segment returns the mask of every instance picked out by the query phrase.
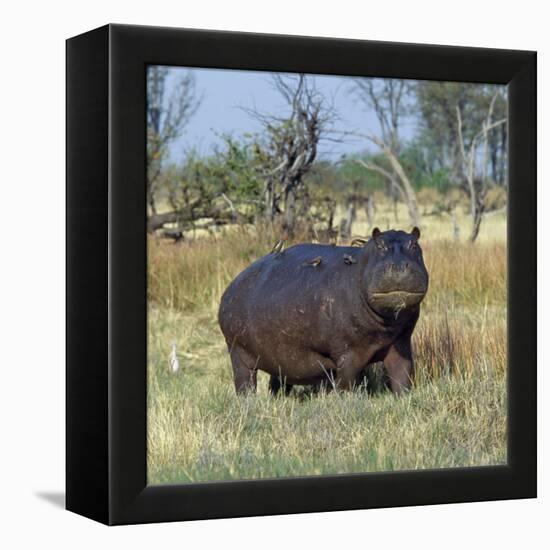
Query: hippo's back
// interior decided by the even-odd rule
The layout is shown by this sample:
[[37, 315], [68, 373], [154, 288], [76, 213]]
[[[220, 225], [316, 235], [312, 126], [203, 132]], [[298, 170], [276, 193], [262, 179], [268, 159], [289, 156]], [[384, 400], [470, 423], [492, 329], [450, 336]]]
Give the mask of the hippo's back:
[[356, 258], [361, 249], [356, 247], [344, 247], [315, 244], [300, 244], [289, 248], [280, 253], [267, 255], [257, 260], [240, 273], [231, 283], [223, 294], [219, 311], [219, 322], [226, 339], [234, 337], [252, 323], [273, 322], [285, 317], [290, 309], [297, 308], [299, 304], [313, 301], [323, 292], [335, 287], [346, 288], [345, 278], [350, 277], [353, 270], [344, 261], [345, 257]]

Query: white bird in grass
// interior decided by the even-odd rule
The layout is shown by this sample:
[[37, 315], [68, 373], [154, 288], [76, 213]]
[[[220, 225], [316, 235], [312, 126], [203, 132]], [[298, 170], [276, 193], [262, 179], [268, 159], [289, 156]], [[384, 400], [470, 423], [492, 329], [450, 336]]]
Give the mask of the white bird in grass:
[[176, 373], [179, 369], [179, 362], [177, 356], [176, 347], [176, 343], [174, 340], [172, 343], [172, 350], [170, 356], [170, 369], [172, 373]]

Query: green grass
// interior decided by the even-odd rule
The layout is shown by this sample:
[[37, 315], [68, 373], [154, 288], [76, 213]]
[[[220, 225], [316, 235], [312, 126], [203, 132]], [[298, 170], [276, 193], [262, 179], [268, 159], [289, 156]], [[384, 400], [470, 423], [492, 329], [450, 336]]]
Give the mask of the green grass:
[[[267, 376], [260, 373], [258, 394], [237, 398], [233, 388], [229, 361], [213, 320], [152, 309], [150, 313], [150, 325], [156, 328], [150, 351], [148, 438], [149, 482], [155, 484], [286, 476], [295, 476], [410, 469], [502, 464], [506, 462], [505, 383], [503, 373], [494, 371], [490, 364], [481, 362], [476, 376], [458, 373], [427, 377], [419, 366], [416, 388], [405, 397], [397, 398], [385, 391], [369, 397], [366, 392], [342, 393], [322, 393], [310, 397], [299, 391], [288, 397], [271, 397], [267, 391]], [[169, 373], [167, 353], [175, 326], [183, 327], [179, 342], [181, 370], [175, 374]]]
[[[474, 245], [449, 241], [434, 234], [422, 236], [426, 262], [431, 275], [430, 288], [413, 341], [417, 374], [412, 392], [400, 399], [385, 391], [344, 393], [335, 392], [310, 395], [301, 388], [295, 388], [289, 397], [271, 397], [267, 391], [268, 375], [258, 374], [258, 394], [244, 397], [235, 396], [229, 358], [216, 318], [219, 299], [228, 282], [253, 259], [269, 250], [275, 234], [240, 230], [213, 238], [202, 238], [179, 246], [151, 241], [149, 251], [148, 483], [155, 484], [400, 470], [493, 465], [506, 463], [506, 280], [504, 240], [484, 239]], [[181, 370], [173, 375], [168, 369], [172, 341], [176, 341]], [[503, 222], [499, 231], [491, 225], [491, 234], [505, 234]]]

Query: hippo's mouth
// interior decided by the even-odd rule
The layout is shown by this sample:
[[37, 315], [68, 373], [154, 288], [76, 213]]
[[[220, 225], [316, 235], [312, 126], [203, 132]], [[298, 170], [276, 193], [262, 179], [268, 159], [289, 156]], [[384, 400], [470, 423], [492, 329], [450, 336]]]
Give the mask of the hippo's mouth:
[[425, 292], [414, 292], [410, 291], [394, 290], [396, 291], [378, 292], [372, 294], [372, 298], [376, 299], [383, 298], [406, 298], [423, 297], [425, 294]]
[[375, 292], [370, 295], [369, 301], [372, 307], [383, 316], [390, 316], [397, 319], [401, 312], [411, 307], [415, 307], [422, 301], [425, 296], [426, 292], [420, 291], [392, 290], [394, 291]]

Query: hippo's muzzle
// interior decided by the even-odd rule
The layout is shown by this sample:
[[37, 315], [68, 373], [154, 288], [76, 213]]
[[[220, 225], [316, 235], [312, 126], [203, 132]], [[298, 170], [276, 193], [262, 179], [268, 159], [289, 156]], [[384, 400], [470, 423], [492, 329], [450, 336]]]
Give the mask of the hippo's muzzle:
[[420, 304], [427, 292], [428, 284], [427, 272], [421, 264], [409, 261], [401, 261], [399, 262], [388, 262], [382, 263], [374, 269], [373, 275], [367, 291], [367, 298], [370, 306], [383, 316], [394, 316], [403, 310]]
[[423, 299], [425, 295], [425, 292], [413, 292], [396, 290], [387, 292], [374, 293], [370, 296], [369, 303], [374, 310], [379, 312], [382, 314], [388, 314], [395, 315], [395, 313], [419, 304]]

